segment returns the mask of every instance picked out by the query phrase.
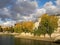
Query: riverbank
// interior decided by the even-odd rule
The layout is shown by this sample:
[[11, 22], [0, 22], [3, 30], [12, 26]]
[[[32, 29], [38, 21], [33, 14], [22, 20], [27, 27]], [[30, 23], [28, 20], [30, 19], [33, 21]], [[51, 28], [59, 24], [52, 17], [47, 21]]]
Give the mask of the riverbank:
[[43, 37], [35, 36], [31, 37], [27, 36], [14, 36], [17, 38], [27, 39], [36, 40], [47, 41], [53, 42], [54, 39], [52, 38]]
[[44, 38], [44, 35], [36, 36], [38, 35], [34, 36], [33, 34], [27, 33], [26, 34], [22, 33], [23, 34], [15, 35], [16, 39], [17, 38], [29, 39], [36, 40], [48, 41], [53, 42], [54, 41], [54, 37], [52, 38], [50, 38], [50, 36], [46, 34]]
[[48, 41], [53, 42], [55, 38], [54, 38], [54, 35], [52, 35], [53, 37], [51, 38], [47, 35], [44, 37], [43, 35], [39, 36], [34, 36], [33, 34], [27, 33], [20, 33], [22, 34], [18, 33], [0, 33], [0, 35], [6, 35], [4, 34], [12, 35], [16, 38], [28, 39], [37, 40]]

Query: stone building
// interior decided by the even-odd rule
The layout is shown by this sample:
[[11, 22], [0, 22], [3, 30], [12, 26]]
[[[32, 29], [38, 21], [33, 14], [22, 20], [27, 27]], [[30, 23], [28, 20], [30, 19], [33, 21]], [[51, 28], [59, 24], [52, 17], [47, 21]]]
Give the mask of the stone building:
[[56, 15], [58, 19], [58, 27], [56, 32], [60, 32], [60, 15]]
[[35, 24], [34, 29], [38, 29], [39, 24], [41, 20], [40, 16], [34, 24], [34, 26]]
[[[54, 15], [57, 16], [58, 20], [58, 21], [57, 24], [58, 22], [58, 27], [56, 31], [54, 32], [60, 32], [60, 15]], [[41, 20], [40, 16], [35, 23], [34, 29], [38, 29], [39, 24]]]

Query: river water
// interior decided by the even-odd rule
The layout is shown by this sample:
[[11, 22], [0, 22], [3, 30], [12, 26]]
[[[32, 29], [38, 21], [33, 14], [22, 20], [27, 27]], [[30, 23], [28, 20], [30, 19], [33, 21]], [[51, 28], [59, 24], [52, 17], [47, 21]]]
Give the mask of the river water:
[[15, 38], [11, 35], [2, 35], [4, 36], [0, 36], [0, 45], [60, 45], [60, 44], [56, 43], [48, 42], [44, 41], [36, 40], [25, 39]]

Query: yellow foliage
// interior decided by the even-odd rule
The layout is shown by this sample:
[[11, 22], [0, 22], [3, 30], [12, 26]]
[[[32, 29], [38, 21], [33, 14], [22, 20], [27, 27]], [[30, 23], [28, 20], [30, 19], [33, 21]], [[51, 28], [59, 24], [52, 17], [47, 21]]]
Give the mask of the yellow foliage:
[[25, 21], [27, 22], [23, 22], [15, 24], [15, 27], [26, 29], [30, 31], [32, 31], [33, 30], [34, 22], [30, 21]]
[[34, 25], [34, 23], [30, 21], [26, 22], [22, 22], [24, 23], [22, 24], [24, 28], [27, 28], [28, 30], [32, 30]]

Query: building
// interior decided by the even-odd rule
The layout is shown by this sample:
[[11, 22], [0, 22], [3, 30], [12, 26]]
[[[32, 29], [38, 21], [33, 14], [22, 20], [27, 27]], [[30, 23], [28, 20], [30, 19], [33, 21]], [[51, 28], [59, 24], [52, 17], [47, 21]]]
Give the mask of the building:
[[41, 20], [40, 16], [34, 24], [34, 26], [35, 24], [34, 29], [38, 29], [39, 24]]
[[58, 19], [58, 25], [57, 32], [60, 32], [60, 15], [56, 15]]
[[[53, 16], [57, 16], [58, 20], [58, 21], [57, 24], [58, 22], [58, 27], [56, 31], [54, 32], [60, 32], [60, 15], [55, 15]], [[40, 16], [35, 23], [34, 29], [38, 29], [39, 24], [41, 20]]]

